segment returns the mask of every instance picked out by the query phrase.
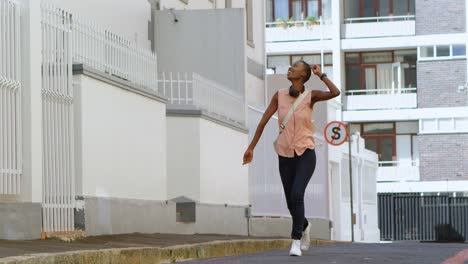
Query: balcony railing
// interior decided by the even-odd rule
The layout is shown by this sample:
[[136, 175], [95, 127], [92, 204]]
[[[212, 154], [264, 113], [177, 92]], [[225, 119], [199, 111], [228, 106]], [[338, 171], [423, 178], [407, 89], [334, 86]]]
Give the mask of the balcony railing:
[[352, 18], [345, 19], [342, 33], [342, 37], [347, 39], [352, 38], [384, 37], [393, 36], [404, 36], [415, 35], [415, 15], [407, 15], [405, 16], [396, 16], [374, 17]]
[[346, 91], [346, 95], [366, 95], [385, 94], [385, 95], [392, 94], [405, 94], [416, 93], [417, 89], [415, 88], [399, 88], [401, 89], [395, 88], [397, 89], [372, 89], [358, 90], [354, 90]]
[[266, 23], [266, 42], [276, 42], [293, 41], [312, 40], [316, 40], [331, 39], [331, 20], [320, 19], [316, 21], [300, 21], [270, 22]]
[[158, 81], [158, 87], [159, 93], [169, 98], [169, 104], [175, 107], [193, 106], [220, 120], [227, 121], [241, 125], [245, 125], [245, 107], [244, 96], [242, 93], [233, 91], [221, 84], [207, 78], [196, 73], [187, 74], [173, 73], [168, 73], [162, 72]]
[[387, 161], [379, 162], [379, 167], [377, 171], [377, 181], [381, 182], [384, 181], [419, 181], [420, 179], [419, 164], [419, 160], [402, 160], [398, 161]]
[[404, 21], [415, 20], [415, 15], [406, 15], [402, 16], [392, 16], [372, 17], [368, 17], [352, 18], [348, 18], [344, 20], [346, 24], [358, 23], [375, 22], [387, 22]]
[[346, 91], [346, 110], [366, 110], [389, 109], [400, 109], [417, 108], [417, 93], [416, 95], [417, 88], [401, 88], [399, 89], [394, 89], [356, 90]]

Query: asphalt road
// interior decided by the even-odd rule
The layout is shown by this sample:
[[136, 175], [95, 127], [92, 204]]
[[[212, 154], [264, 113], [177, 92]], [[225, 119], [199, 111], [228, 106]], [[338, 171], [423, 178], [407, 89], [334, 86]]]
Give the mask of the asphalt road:
[[310, 250], [301, 257], [292, 257], [288, 256], [288, 250], [269, 251], [264, 253], [234, 257], [220, 258], [191, 261], [184, 262], [184, 263], [215, 264], [239, 264], [262, 263], [274, 264], [293, 263], [334, 264], [400, 263], [417, 264], [442, 264], [461, 264], [468, 263], [468, 244], [456, 244], [418, 243], [407, 243], [353, 244], [335, 245], [316, 247], [311, 247]]

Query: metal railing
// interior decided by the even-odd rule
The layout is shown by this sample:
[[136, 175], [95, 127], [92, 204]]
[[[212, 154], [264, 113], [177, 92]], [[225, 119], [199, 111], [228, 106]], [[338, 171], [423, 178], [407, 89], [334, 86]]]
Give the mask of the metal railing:
[[468, 209], [468, 197], [451, 197], [446, 194], [436, 195], [422, 195], [419, 193], [394, 193], [392, 194], [379, 194], [379, 227], [381, 234], [381, 240], [388, 240], [399, 241], [403, 240], [428, 241], [454, 241], [461, 242], [468, 241]]
[[315, 21], [304, 21], [306, 20], [298, 21], [294, 21], [274, 22], [268, 22], [265, 24], [267, 29], [268, 28], [273, 28], [280, 27], [284, 28], [299, 27], [310, 27], [324, 25], [331, 25], [333, 21], [329, 20], [326, 20], [322, 18], [319, 19]]
[[74, 100], [72, 82], [72, 15], [64, 10], [52, 6], [46, 2], [42, 2], [42, 91], [43, 163], [43, 232], [61, 232], [74, 230], [75, 187], [74, 162], [74, 138], [73, 105]]
[[73, 63], [81, 63], [108, 74], [131, 82], [145, 87], [153, 91], [157, 91], [157, 60], [156, 56], [152, 51], [138, 48], [135, 42], [125, 37], [105, 29], [79, 16], [71, 15], [72, 30], [73, 36]]
[[174, 73], [162, 73], [158, 82], [159, 91], [158, 92], [169, 98], [170, 105], [192, 105], [220, 119], [237, 123], [245, 126], [245, 107], [244, 98], [242, 94], [233, 91], [221, 84], [195, 73], [188, 74]]
[[379, 161], [378, 165], [380, 166], [378, 167], [388, 167], [393, 166], [391, 167], [406, 166], [419, 166], [419, 160], [409, 160], [407, 161], [403, 160], [401, 161]]
[[20, 25], [20, 7], [15, 1], [9, 0], [0, 0], [0, 104], [0, 195], [19, 195], [21, 190], [22, 161], [21, 96], [22, 83], [21, 82], [21, 45], [20, 34], [21, 30]]
[[382, 95], [403, 94], [407, 94], [414, 93], [418, 92], [416, 87], [412, 88], [403, 88], [397, 89], [399, 88], [391, 89], [370, 89], [356, 90], [352, 90], [346, 91], [346, 95], [352, 95], [350, 96], [357, 95]]
[[359, 23], [372, 22], [387, 22], [402, 21], [415, 20], [415, 15], [404, 15], [402, 16], [390, 16], [370, 17], [348, 18], [344, 20], [345, 24]]

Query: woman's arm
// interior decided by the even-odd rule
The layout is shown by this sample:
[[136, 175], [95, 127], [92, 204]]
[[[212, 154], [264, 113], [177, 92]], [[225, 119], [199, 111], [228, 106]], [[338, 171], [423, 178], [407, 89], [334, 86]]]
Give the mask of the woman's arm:
[[261, 136], [266, 125], [273, 114], [277, 111], [278, 107], [278, 92], [276, 92], [271, 101], [268, 107], [262, 117], [258, 125], [254, 136], [243, 157], [243, 165], [247, 164], [251, 162], [253, 158], [253, 151], [259, 140]]
[[[333, 82], [326, 76], [321, 80], [325, 83], [329, 90], [328, 92], [317, 90], [313, 90], [312, 93], [312, 103], [318, 102], [319, 101], [323, 101], [331, 99], [340, 95], [340, 91], [339, 90]], [[322, 72], [320, 66], [316, 65], [314, 65], [312, 69], [314, 74], [319, 77], [322, 76]]]

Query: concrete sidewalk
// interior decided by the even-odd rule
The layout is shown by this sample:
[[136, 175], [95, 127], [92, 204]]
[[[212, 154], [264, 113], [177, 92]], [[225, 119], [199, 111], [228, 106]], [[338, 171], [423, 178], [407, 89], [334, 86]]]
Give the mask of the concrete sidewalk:
[[241, 240], [248, 239], [262, 239], [258, 238], [239, 236], [207, 235], [185, 235], [163, 234], [147, 234], [133, 233], [135, 234], [111, 235], [88, 237], [82, 238], [72, 242], [65, 242], [54, 238], [43, 240], [20, 241], [0, 240], [0, 258], [12, 256], [19, 256], [27, 254], [48, 253], [54, 253], [70, 251], [85, 250], [93, 250], [117, 248], [146, 247], [165, 247], [189, 244], [194, 244], [217, 241]]
[[[124, 235], [111, 235], [82, 238], [72, 242], [65, 242], [55, 239], [24, 241], [12, 241], [0, 240], [0, 263], [16, 264], [23, 263], [167, 263], [177, 260], [182, 260], [228, 256], [256, 253], [269, 250], [289, 248], [290, 243], [289, 239], [214, 235], [184, 235], [162, 234], [126, 234]], [[332, 244], [336, 242], [313, 240], [312, 245]]]

